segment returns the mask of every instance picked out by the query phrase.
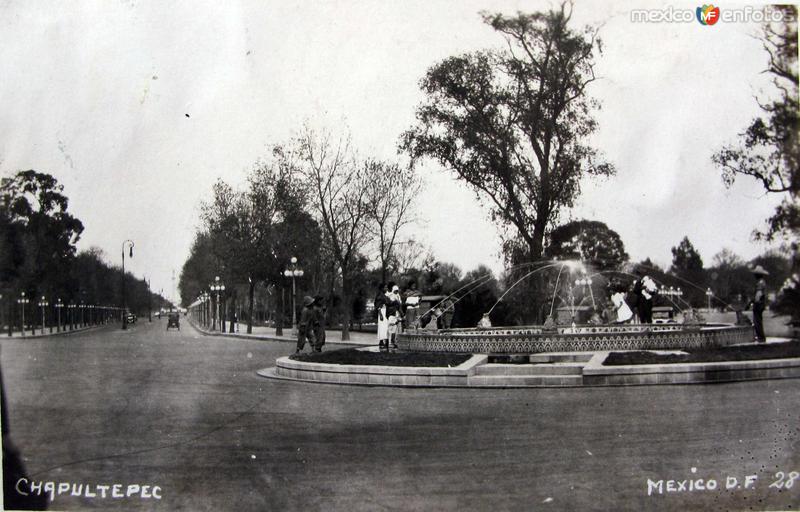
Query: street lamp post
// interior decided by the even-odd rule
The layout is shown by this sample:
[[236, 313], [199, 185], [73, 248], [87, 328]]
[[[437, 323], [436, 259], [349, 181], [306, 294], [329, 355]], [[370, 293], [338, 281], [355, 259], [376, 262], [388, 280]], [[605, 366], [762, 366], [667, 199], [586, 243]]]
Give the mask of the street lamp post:
[[211, 325], [211, 315], [212, 317], [211, 309], [213, 306], [211, 303], [211, 294], [207, 292], [205, 292], [206, 296], [206, 327], [210, 327]]
[[30, 301], [26, 296], [25, 292], [21, 292], [21, 297], [17, 299], [17, 303], [21, 305], [21, 328], [22, 336], [25, 337], [25, 307]]
[[304, 272], [297, 264], [297, 258], [292, 256], [289, 267], [284, 272], [284, 276], [291, 277], [292, 281], [292, 334], [297, 335], [296, 299], [296, 288], [295, 279], [303, 276]]
[[129, 257], [132, 258], [133, 252], [134, 242], [130, 240], [125, 240], [122, 244], [122, 306], [123, 310], [122, 327], [123, 330], [127, 329], [127, 307], [126, 303], [125, 280], [125, 248], [127, 244], [129, 247]]
[[55, 306], [57, 313], [57, 327], [56, 331], [61, 333], [61, 314], [60, 312], [64, 305], [62, 302], [61, 298], [58, 298], [56, 303]]
[[49, 302], [46, 301], [46, 297], [42, 296], [40, 301], [38, 305], [41, 309], [42, 319], [42, 323], [41, 334], [45, 334], [46, 324], [45, 307], [49, 306]]
[[215, 282], [210, 285], [210, 290], [216, 293], [216, 312], [213, 321], [212, 330], [216, 330], [219, 322], [220, 327], [222, 325], [221, 321], [219, 317], [220, 313], [220, 293], [225, 290], [225, 285], [220, 282], [219, 276], [215, 276]]

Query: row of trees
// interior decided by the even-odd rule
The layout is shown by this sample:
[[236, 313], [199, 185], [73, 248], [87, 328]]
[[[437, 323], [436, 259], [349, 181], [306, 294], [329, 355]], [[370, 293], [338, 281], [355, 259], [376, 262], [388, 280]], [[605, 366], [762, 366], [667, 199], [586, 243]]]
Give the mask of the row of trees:
[[[218, 277], [229, 284], [224, 295], [227, 317], [239, 309], [246, 282], [248, 333], [252, 328], [256, 290], [261, 286], [268, 294], [287, 283], [284, 274], [292, 257], [297, 257], [305, 273], [300, 284], [304, 293], [321, 294], [331, 298], [333, 317], [343, 325], [343, 339], [348, 339], [353, 312], [369, 285], [361, 277], [371, 262], [375, 262], [383, 279], [400, 270], [414, 242], [402, 235], [403, 227], [413, 220], [412, 211], [414, 197], [418, 194], [421, 182], [414, 169], [394, 163], [358, 157], [347, 138], [335, 138], [329, 133], [318, 133], [306, 126], [291, 142], [273, 147], [270, 157], [257, 163], [249, 173], [246, 187], [238, 191], [222, 180], [213, 186], [212, 198], [201, 206], [201, 226], [181, 275], [179, 286], [184, 303], [189, 304]], [[282, 314], [286, 312], [282, 292], [273, 303]]]
[[[63, 192], [63, 187], [52, 175], [31, 170], [0, 180], [0, 293], [3, 297], [6, 322], [14, 322], [16, 301], [24, 291], [33, 303], [44, 295], [52, 306], [59, 297], [63, 303], [82, 303], [103, 306], [122, 306], [122, 282], [120, 269], [107, 263], [101, 249], [94, 248], [78, 253], [76, 245], [84, 229], [83, 223], [68, 211], [68, 199]], [[146, 282], [126, 273], [126, 294], [128, 307], [137, 313], [146, 312], [149, 306], [163, 303], [163, 299], [150, 293]]]

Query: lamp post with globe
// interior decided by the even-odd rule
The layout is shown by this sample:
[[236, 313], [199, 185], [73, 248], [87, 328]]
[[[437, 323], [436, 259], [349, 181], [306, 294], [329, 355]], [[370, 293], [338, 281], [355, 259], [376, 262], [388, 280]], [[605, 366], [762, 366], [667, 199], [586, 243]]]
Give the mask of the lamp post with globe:
[[297, 325], [296, 302], [296, 286], [295, 279], [303, 276], [304, 272], [297, 264], [297, 258], [293, 256], [290, 261], [290, 265], [284, 272], [284, 277], [291, 277], [292, 281], [292, 334], [297, 335]]
[[21, 308], [21, 331], [23, 338], [25, 335], [25, 308], [28, 303], [30, 303], [30, 299], [26, 298], [26, 293], [23, 291], [17, 301]]
[[220, 329], [221, 331], [221, 322], [219, 318], [220, 314], [220, 293], [225, 290], [225, 285], [220, 282], [219, 276], [215, 276], [215, 282], [210, 285], [210, 290], [216, 293], [216, 313], [213, 320], [212, 330], [216, 330], [219, 322]]
[[130, 240], [125, 240], [122, 244], [122, 288], [121, 286], [122, 294], [122, 329], [127, 330], [127, 314], [126, 293], [125, 280], [126, 282], [125, 271], [125, 249], [127, 245], [129, 248], [129, 258], [132, 258], [133, 252], [134, 242]]
[[41, 335], [45, 333], [46, 325], [46, 307], [49, 306], [49, 302], [47, 301], [45, 296], [42, 296], [40, 301], [39, 301], [38, 305], [41, 309], [42, 319]]
[[55, 302], [55, 306], [57, 314], [57, 332], [61, 332], [61, 310], [64, 306], [63, 302], [62, 302], [61, 298], [58, 298], [56, 304]]

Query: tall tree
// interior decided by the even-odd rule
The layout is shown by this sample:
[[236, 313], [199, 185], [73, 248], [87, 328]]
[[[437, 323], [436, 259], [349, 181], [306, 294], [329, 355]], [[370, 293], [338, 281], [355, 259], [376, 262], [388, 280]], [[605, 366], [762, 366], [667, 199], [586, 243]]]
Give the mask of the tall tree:
[[16, 269], [7, 275], [16, 277], [19, 286], [32, 290], [47, 291], [66, 286], [66, 279], [69, 273], [69, 266], [76, 254], [76, 244], [84, 228], [82, 223], [68, 212], [68, 199], [63, 193], [63, 187], [52, 175], [30, 170], [20, 172], [10, 178], [0, 180], [0, 207], [4, 212], [3, 228], [7, 230], [4, 236], [14, 244], [6, 250], [10, 252], [9, 261], [15, 261]]
[[693, 306], [697, 307], [703, 305], [707, 299], [705, 295], [705, 288], [707, 281], [707, 277], [700, 254], [694, 247], [687, 237], [684, 237], [679, 244], [671, 249], [673, 260], [670, 272], [681, 279], [681, 286], [684, 292], [684, 300]]
[[369, 244], [371, 237], [368, 221], [367, 193], [371, 169], [368, 164], [358, 162], [351, 150], [349, 140], [342, 138], [336, 140], [328, 133], [319, 134], [306, 126], [297, 138], [295, 151], [297, 168], [308, 194], [309, 205], [324, 233], [323, 239], [341, 272], [342, 286], [342, 340], [349, 340], [349, 331], [354, 295], [354, 281], [360, 259], [360, 252]]
[[483, 14], [483, 21], [505, 38], [505, 49], [478, 51], [448, 58], [430, 68], [420, 84], [427, 97], [417, 111], [417, 125], [403, 134], [401, 145], [413, 158], [430, 157], [454, 172], [490, 204], [492, 218], [507, 229], [506, 237], [520, 240], [525, 247], [525, 260], [539, 259], [543, 252], [546, 230], [556, 222], [561, 209], [571, 207], [580, 191], [580, 179], [587, 175], [606, 176], [614, 173], [613, 167], [599, 159], [597, 151], [585, 142], [598, 126], [592, 114], [599, 104], [587, 95], [587, 86], [594, 81], [594, 54], [602, 49], [597, 31], [590, 27], [575, 31], [570, 26], [571, 8], [563, 4], [556, 10], [507, 17], [500, 14]]
[[770, 98], [758, 101], [764, 114], [755, 118], [741, 135], [738, 143], [727, 145], [713, 155], [712, 160], [721, 168], [724, 182], [729, 186], [740, 176], [748, 176], [758, 180], [766, 192], [784, 197], [782, 201], [768, 221], [767, 231], [756, 235], [770, 239], [780, 235], [793, 238], [795, 249], [800, 229], [800, 205], [797, 200], [800, 189], [800, 106], [798, 102], [798, 40], [797, 7], [792, 5], [771, 7], [782, 11], [784, 23], [765, 23], [761, 39], [768, 58], [768, 65], [765, 71], [771, 76], [775, 90]]
[[[779, 196], [783, 199], [767, 222], [767, 230], [756, 232], [756, 237], [768, 239], [781, 238], [793, 259], [792, 265], [796, 277], [800, 272], [800, 184], [800, 145], [798, 138], [800, 131], [800, 95], [798, 89], [798, 10], [796, 5], [770, 6], [782, 12], [783, 22], [765, 22], [761, 39], [769, 60], [765, 72], [771, 76], [774, 90], [769, 98], [758, 100], [763, 114], [754, 119], [741, 135], [738, 143], [725, 146], [711, 158], [722, 169], [723, 179], [728, 187], [740, 176], [749, 176], [759, 181], [767, 193]], [[787, 279], [781, 287], [778, 301], [782, 311], [790, 312], [795, 321], [800, 321], [800, 279]]]
[[371, 178], [367, 184], [367, 195], [366, 199], [367, 219], [376, 244], [381, 270], [382, 281], [386, 283], [390, 265], [394, 260], [396, 246], [407, 241], [398, 239], [401, 229], [414, 221], [411, 209], [421, 187], [421, 182], [413, 166], [405, 167], [375, 160], [365, 162], [370, 169], [369, 174]]

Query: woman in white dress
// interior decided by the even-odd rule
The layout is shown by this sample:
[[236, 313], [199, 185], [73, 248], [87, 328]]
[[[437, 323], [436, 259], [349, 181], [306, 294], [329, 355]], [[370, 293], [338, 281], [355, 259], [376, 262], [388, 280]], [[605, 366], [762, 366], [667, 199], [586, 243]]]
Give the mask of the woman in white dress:
[[380, 283], [377, 294], [374, 301], [374, 306], [377, 317], [377, 337], [380, 350], [388, 350], [389, 330], [389, 322], [386, 309], [386, 304], [387, 300], [386, 293], [387, 291], [385, 283]]
[[625, 291], [621, 288], [616, 288], [610, 298], [617, 315], [615, 323], [625, 323], [631, 321], [633, 317], [633, 313], [625, 300]]

